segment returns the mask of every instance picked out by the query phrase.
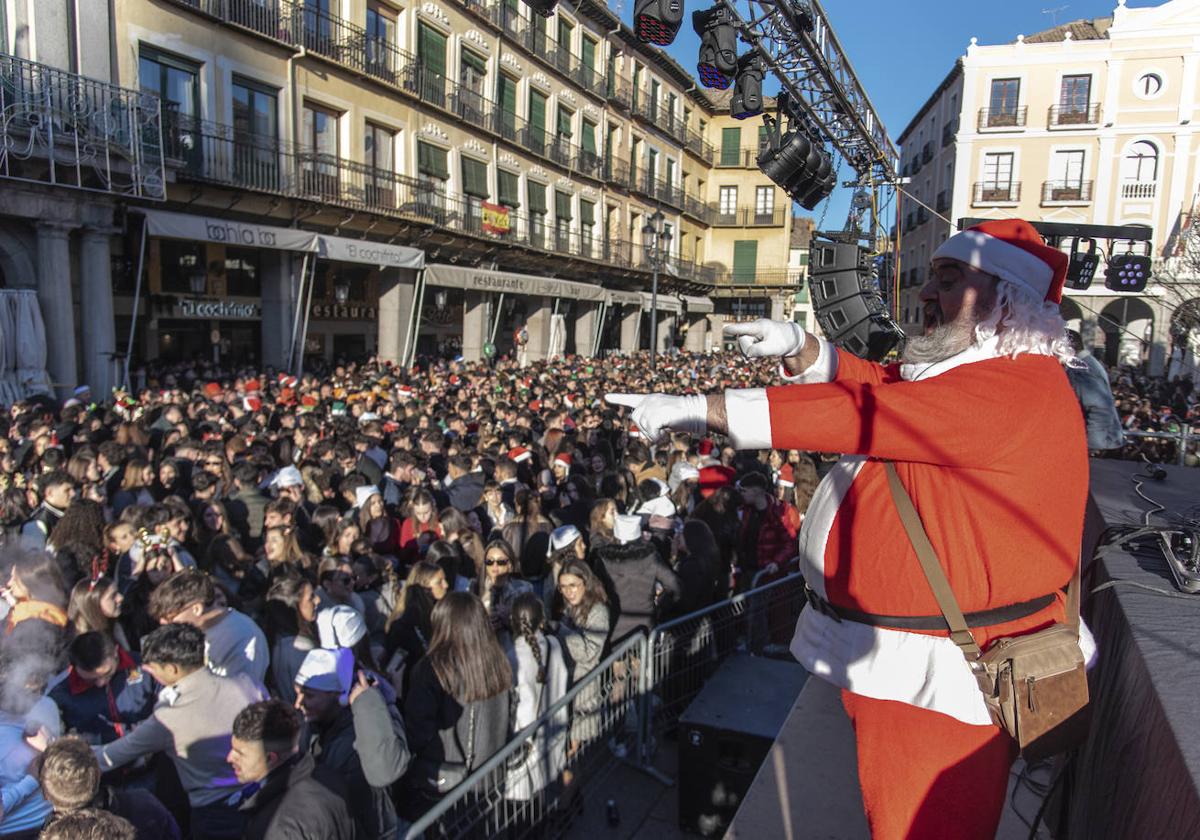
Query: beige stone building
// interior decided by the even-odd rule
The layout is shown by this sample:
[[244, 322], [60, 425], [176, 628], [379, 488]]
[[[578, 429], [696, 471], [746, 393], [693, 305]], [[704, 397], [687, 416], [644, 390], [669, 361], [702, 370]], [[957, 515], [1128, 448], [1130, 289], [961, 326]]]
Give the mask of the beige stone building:
[[[961, 218], [1022, 218], [1055, 222], [1152, 227], [1156, 281], [1142, 294], [1120, 294], [1104, 288], [1104, 259], [1090, 290], [1069, 292], [1062, 313], [1109, 364], [1147, 364], [1150, 371], [1162, 372], [1172, 343], [1171, 325], [1184, 302], [1197, 296], [1195, 273], [1178, 259], [1182, 221], [1190, 217], [1197, 195], [1197, 83], [1200, 79], [1200, 4], [1194, 0], [1172, 0], [1153, 7], [1130, 8], [1121, 0], [1110, 18], [1072, 22], [998, 46], [972, 43], [902, 133], [901, 173], [913, 198], [903, 200], [896, 233], [900, 239], [900, 321], [907, 330], [920, 329], [921, 315], [917, 292], [927, 277], [930, 254], [951, 232], [951, 223]], [[1122, 255], [1130, 250], [1129, 242], [1099, 242], [1103, 251]]]
[[[258, 361], [273, 365], [374, 353], [397, 361], [418, 352], [478, 357], [489, 344], [506, 353], [517, 326], [528, 328], [532, 359], [553, 352], [597, 353], [648, 346], [653, 269], [659, 267], [659, 343], [703, 350], [712, 347], [724, 318], [781, 312], [786, 295], [790, 216], [785, 195], [756, 169], [758, 120], [732, 121], [727, 101], [697, 86], [689, 73], [659, 50], [643, 46], [605, 4], [586, 0], [542, 18], [517, 0], [443, 0], [413, 4], [381, 0], [115, 0], [111, 15], [62, 0], [0, 0], [0, 52], [32, 64], [48, 63], [65, 81], [92, 73], [161, 111], [158, 194], [109, 192], [108, 227], [112, 325], [100, 343], [119, 355], [132, 333], [132, 357]], [[51, 348], [63, 383], [82, 377], [78, 348]], [[0, 193], [0, 230], [29, 224], [30, 213], [15, 209]], [[80, 277], [70, 275], [72, 294], [58, 296], [57, 317], [71, 301], [80, 324]], [[40, 275], [5, 268], [5, 284], [39, 286]]]

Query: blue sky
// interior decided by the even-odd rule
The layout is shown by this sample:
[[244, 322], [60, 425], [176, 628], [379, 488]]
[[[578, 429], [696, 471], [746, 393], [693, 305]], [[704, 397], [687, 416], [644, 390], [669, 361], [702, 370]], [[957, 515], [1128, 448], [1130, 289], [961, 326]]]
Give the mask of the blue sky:
[[[1067, 6], [1056, 12], [1058, 22], [1110, 16], [1117, 0], [1005, 0], [985, 3], [974, 0], [921, 0], [906, 3], [895, 0], [824, 0], [822, 5], [859, 78], [894, 141], [917, 110], [966, 49], [973, 35], [981, 45], [1014, 41], [1018, 34], [1030, 34], [1053, 26], [1052, 15], [1042, 11]], [[711, 6], [709, 1], [686, 0], [685, 21], [674, 44], [665, 49], [682, 65], [694, 73], [699, 39], [691, 29], [691, 11]], [[840, 229], [844, 222], [850, 191], [839, 189], [831, 199], [825, 222], [826, 229]], [[621, 17], [630, 22], [634, 0], [622, 0]], [[1162, 0], [1128, 0], [1131, 7], [1162, 5]], [[619, 0], [609, 0], [614, 11]], [[843, 175], [848, 178], [851, 172], [844, 167]], [[819, 206], [813, 215], [820, 216]]]

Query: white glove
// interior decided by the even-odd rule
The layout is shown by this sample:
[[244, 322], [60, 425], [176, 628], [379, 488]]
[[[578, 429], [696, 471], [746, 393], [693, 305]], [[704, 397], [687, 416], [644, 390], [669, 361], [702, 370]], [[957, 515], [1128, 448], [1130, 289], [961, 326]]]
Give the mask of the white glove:
[[765, 319], [758, 319], [750, 322], [727, 324], [724, 329], [726, 336], [737, 336], [738, 347], [747, 358], [765, 357], [786, 357], [798, 355], [806, 344], [806, 331], [796, 322]]
[[652, 443], [658, 442], [668, 431], [673, 430], [701, 436], [707, 432], [707, 398], [701, 395], [677, 396], [661, 394], [607, 394], [605, 400], [611, 404], [633, 408], [632, 419], [641, 434]]

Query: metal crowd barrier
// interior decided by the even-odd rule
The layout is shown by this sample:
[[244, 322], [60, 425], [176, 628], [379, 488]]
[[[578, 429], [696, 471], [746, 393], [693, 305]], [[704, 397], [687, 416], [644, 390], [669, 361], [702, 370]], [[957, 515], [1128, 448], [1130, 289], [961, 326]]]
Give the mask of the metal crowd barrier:
[[1186, 457], [1188, 453], [1189, 446], [1197, 437], [1191, 430], [1190, 424], [1182, 424], [1180, 432], [1150, 432], [1139, 430], [1124, 430], [1125, 439], [1164, 440], [1170, 440], [1177, 443], [1177, 463], [1182, 466], [1186, 464]]
[[802, 576], [795, 573], [656, 627], [648, 636], [640, 631], [624, 640], [592, 671], [408, 829], [405, 840], [558, 837], [565, 833], [574, 818], [602, 794], [602, 780], [624, 761], [662, 779], [652, 764], [658, 736], [673, 725], [721, 663], [734, 652], [764, 653], [771, 645], [786, 649], [804, 601]]

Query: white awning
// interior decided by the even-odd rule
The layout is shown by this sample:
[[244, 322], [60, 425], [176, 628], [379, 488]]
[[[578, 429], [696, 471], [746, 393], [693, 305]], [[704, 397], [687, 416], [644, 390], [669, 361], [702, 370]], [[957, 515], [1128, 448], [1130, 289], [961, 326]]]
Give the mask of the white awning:
[[[656, 303], [658, 311], [663, 312], [680, 313], [682, 308], [679, 299], [672, 294], [658, 293]], [[641, 292], [643, 309], [651, 311], [653, 295], [649, 292]]]
[[642, 303], [642, 297], [640, 292], [629, 292], [614, 290], [609, 290], [608, 295], [608, 303], [611, 305], [635, 305], [641, 307]]
[[139, 208], [137, 212], [145, 215], [148, 235], [199, 241], [204, 241], [253, 248], [263, 248], [314, 253], [320, 258], [388, 267], [419, 269], [424, 266], [424, 252], [418, 249], [330, 235], [295, 229], [210, 217]]
[[513, 294], [567, 298], [588, 301], [603, 301], [609, 293], [600, 286], [541, 276], [441, 264], [426, 265], [425, 281], [428, 285]]
[[705, 296], [699, 296], [681, 295], [682, 299], [687, 305], [689, 314], [705, 314], [714, 312], [714, 305], [712, 300]]

